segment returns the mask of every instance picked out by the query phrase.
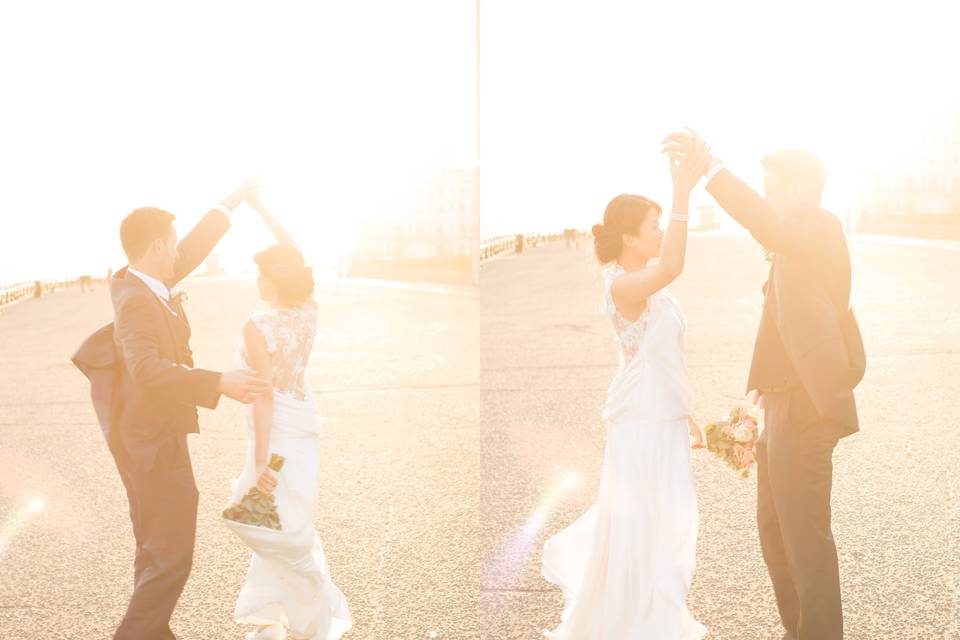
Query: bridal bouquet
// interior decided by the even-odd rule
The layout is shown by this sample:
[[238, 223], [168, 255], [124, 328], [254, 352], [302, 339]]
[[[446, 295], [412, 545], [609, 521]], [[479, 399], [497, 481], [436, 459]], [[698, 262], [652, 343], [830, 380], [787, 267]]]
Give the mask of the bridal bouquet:
[[705, 447], [718, 458], [726, 463], [743, 477], [748, 477], [751, 469], [755, 464], [754, 446], [759, 436], [760, 428], [759, 412], [742, 407], [737, 407], [730, 411], [728, 419], [707, 424], [703, 430], [706, 442]]
[[[240, 503], [226, 508], [222, 514], [224, 519], [244, 524], [269, 528], [281, 531], [280, 519], [276, 509], [276, 505], [273, 495], [267, 495], [254, 486], [243, 497]], [[272, 454], [268, 467], [277, 473], [282, 469], [284, 462], [283, 456]]]

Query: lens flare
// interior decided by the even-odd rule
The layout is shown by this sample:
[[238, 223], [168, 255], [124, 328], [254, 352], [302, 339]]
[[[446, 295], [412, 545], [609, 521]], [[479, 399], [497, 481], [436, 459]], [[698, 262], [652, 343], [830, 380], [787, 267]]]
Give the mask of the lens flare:
[[520, 528], [504, 542], [496, 556], [485, 572], [485, 582], [508, 573], [518, 574], [526, 564], [543, 527], [549, 515], [559, 502], [579, 484], [580, 478], [577, 473], [572, 472], [555, 481], [544, 494], [533, 511]]
[[14, 511], [0, 529], [0, 559], [3, 558], [10, 543], [18, 534], [24, 530], [31, 517], [35, 516], [44, 510], [46, 506], [46, 501], [42, 498], [35, 498], [26, 505]]

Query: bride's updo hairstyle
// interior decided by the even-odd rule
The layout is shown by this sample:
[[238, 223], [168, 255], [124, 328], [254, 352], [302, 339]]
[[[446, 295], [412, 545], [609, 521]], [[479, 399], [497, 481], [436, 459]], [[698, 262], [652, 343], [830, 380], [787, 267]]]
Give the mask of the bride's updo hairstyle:
[[281, 305], [291, 307], [299, 307], [312, 298], [314, 291], [314, 282], [312, 269], [304, 264], [303, 256], [297, 248], [289, 244], [276, 244], [255, 255], [254, 260], [258, 266], [263, 277], [270, 281], [276, 291], [278, 300]]
[[602, 224], [595, 224], [592, 229], [597, 260], [602, 264], [607, 264], [620, 258], [623, 248], [622, 234], [637, 235], [644, 221], [652, 213], [659, 216], [662, 211], [660, 205], [640, 195], [621, 194], [612, 199], [607, 206], [604, 215]]

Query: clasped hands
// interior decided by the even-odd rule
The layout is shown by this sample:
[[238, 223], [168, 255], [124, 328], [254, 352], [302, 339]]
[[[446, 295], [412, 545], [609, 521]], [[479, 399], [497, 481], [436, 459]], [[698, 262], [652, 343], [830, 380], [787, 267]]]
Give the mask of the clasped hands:
[[670, 169], [675, 188], [682, 191], [689, 192], [706, 173], [714, 160], [711, 155], [708, 146], [693, 129], [685, 129], [671, 133], [661, 141], [662, 148], [660, 152], [668, 156], [670, 163]]

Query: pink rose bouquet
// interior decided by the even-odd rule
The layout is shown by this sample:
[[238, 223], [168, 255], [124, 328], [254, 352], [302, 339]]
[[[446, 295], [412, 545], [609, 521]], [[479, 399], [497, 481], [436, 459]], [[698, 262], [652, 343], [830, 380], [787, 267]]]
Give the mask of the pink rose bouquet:
[[708, 424], [703, 429], [706, 443], [705, 447], [718, 458], [726, 463], [743, 477], [749, 477], [751, 469], [755, 466], [755, 445], [761, 430], [758, 412], [742, 407], [737, 407], [730, 411], [729, 419]]

